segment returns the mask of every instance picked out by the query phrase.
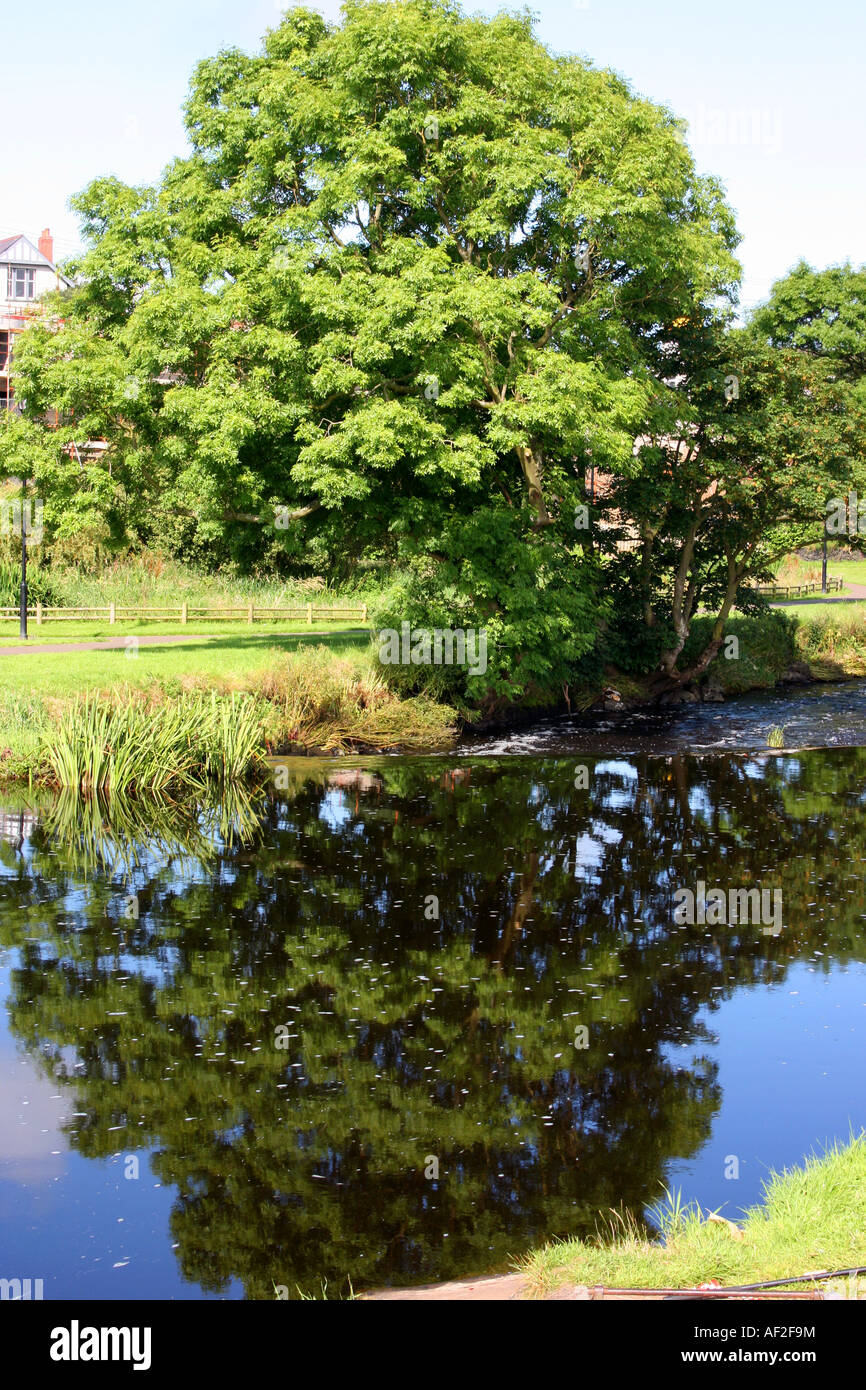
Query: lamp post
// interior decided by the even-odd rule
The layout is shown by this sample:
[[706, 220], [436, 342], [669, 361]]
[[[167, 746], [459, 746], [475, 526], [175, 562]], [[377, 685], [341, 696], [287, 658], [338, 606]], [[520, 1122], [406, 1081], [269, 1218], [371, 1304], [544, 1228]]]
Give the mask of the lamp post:
[[25, 476], [23, 483], [21, 510], [21, 575], [20, 598], [20, 637], [24, 640], [28, 639], [27, 624], [27, 590], [26, 567], [26, 535], [25, 504], [27, 480]]
[[822, 570], [822, 593], [827, 593], [827, 524], [825, 519], [823, 533]]

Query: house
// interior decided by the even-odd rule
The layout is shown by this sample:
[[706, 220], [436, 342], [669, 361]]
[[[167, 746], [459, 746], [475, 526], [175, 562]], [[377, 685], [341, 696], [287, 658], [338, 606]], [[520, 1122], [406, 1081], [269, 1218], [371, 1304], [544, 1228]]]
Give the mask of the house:
[[53, 238], [46, 227], [35, 246], [26, 236], [19, 234], [0, 239], [0, 409], [15, 409], [14, 392], [11, 371], [15, 335], [24, 329], [29, 318], [36, 312], [39, 300], [46, 292], [67, 286], [69, 282], [58, 271], [53, 260]]

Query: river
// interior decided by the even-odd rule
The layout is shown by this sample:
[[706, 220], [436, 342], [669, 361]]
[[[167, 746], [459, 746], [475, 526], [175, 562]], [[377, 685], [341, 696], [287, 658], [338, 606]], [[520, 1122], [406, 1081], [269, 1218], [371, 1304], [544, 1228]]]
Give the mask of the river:
[[[559, 720], [439, 756], [292, 761], [267, 790], [217, 807], [86, 806], [61, 798], [5, 798], [0, 849], [0, 1276], [43, 1278], [46, 1298], [267, 1298], [344, 1292], [503, 1271], [512, 1257], [554, 1236], [591, 1235], [616, 1207], [647, 1221], [666, 1188], [731, 1217], [759, 1198], [766, 1175], [866, 1124], [866, 882], [866, 682], [595, 722]], [[675, 904], [716, 890], [779, 893], [780, 919], [679, 921]], [[766, 750], [771, 725], [784, 727], [785, 750]]]

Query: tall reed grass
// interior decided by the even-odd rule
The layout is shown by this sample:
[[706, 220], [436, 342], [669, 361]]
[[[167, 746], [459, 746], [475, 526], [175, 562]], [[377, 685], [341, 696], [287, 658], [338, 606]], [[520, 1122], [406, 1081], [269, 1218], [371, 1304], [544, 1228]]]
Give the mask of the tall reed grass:
[[262, 768], [262, 712], [259, 700], [236, 692], [227, 697], [187, 692], [172, 702], [156, 707], [137, 698], [119, 704], [90, 693], [66, 706], [44, 736], [43, 752], [50, 782], [87, 793], [108, 792], [114, 795], [145, 794], [158, 797], [179, 790], [206, 791], [210, 785], [243, 781]]

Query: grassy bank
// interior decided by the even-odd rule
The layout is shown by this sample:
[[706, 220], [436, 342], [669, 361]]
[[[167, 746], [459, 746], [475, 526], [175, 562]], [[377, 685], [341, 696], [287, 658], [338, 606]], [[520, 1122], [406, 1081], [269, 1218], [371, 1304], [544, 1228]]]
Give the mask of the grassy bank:
[[[237, 696], [254, 735], [244, 764], [249, 772], [261, 755], [305, 751], [446, 749], [456, 740], [459, 712], [427, 694], [402, 695], [379, 664], [369, 634], [358, 630], [279, 635], [241, 625], [209, 635], [189, 632], [183, 641], [101, 651], [15, 654], [0, 659], [0, 780], [88, 786], [101, 785], [100, 778], [150, 787], [160, 727], [174, 730], [171, 758], [191, 771], [222, 762], [238, 763], [231, 750], [209, 754], [201, 743], [191, 759], [185, 721], [205, 727], [216, 715], [208, 701], [214, 696], [219, 710]], [[735, 614], [728, 623], [726, 645], [704, 679], [728, 696], [773, 687], [804, 662], [819, 680], [866, 675], [866, 604], [827, 605], [773, 611], [758, 617]], [[570, 694], [574, 712], [591, 707], [606, 684], [616, 685], [628, 705], [649, 699], [649, 681], [610, 671]], [[139, 746], [135, 771], [100, 763], [100, 738], [110, 746]], [[708, 638], [711, 618], [697, 618], [682, 659], [692, 661]]]
[[249, 639], [220, 639], [206, 644], [142, 650], [133, 662], [121, 651], [5, 658], [0, 668], [0, 778], [90, 790], [156, 792], [178, 787], [199, 788], [208, 780], [241, 780], [262, 770], [263, 756], [314, 749], [334, 753], [350, 748], [383, 750], [448, 748], [456, 736], [457, 715], [452, 709], [423, 696], [402, 699], [390, 689], [376, 665], [365, 637], [353, 643], [333, 636], [328, 645], [297, 642], [275, 646]]
[[328, 662], [349, 657], [363, 663], [370, 646], [368, 635], [333, 632], [293, 637], [247, 631], [240, 633], [214, 635], [201, 642], [190, 635], [187, 641], [85, 652], [43, 653], [32, 652], [0, 658], [0, 692], [18, 692], [44, 696], [66, 697], [89, 690], [144, 689], [159, 683], [171, 694], [192, 683], [216, 689], [244, 688], [244, 684], [291, 655], [317, 648], [320, 661]]
[[[862, 1134], [846, 1146], [836, 1146], [821, 1155], [809, 1157], [802, 1166], [771, 1175], [764, 1187], [763, 1202], [747, 1210], [738, 1224], [743, 1236], [737, 1239], [726, 1224], [710, 1222], [695, 1202], [684, 1206], [673, 1197], [655, 1215], [658, 1239], [649, 1238], [630, 1218], [615, 1214], [595, 1241], [571, 1240], [545, 1246], [522, 1263], [531, 1296], [542, 1297], [565, 1283], [627, 1288], [690, 1288], [714, 1278], [727, 1285], [776, 1280], [813, 1271], [826, 1271], [866, 1264], [866, 1137]], [[866, 1278], [860, 1278], [860, 1297], [866, 1298]]]
[[[729, 696], [750, 690], [772, 688], [795, 666], [806, 665], [816, 680], [835, 680], [866, 676], [866, 602], [838, 603], [790, 605], [759, 618], [734, 615], [726, 625], [726, 636], [736, 636], [738, 644], [736, 657], [726, 658], [722, 653], [709, 668], [708, 679]], [[696, 654], [709, 631], [711, 619], [700, 618], [695, 621], [684, 655], [686, 659]]]
[[849, 603], [811, 608], [804, 606], [796, 610], [798, 651], [817, 676], [824, 679], [866, 675], [866, 603]]

